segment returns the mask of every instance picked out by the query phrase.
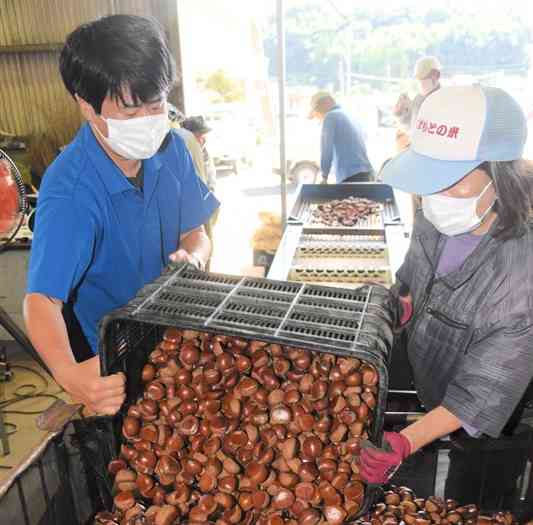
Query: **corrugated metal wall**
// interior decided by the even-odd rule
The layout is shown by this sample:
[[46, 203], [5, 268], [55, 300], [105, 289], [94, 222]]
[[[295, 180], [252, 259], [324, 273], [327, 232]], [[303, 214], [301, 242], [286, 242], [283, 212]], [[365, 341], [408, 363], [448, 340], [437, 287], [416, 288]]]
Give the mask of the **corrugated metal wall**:
[[[58, 59], [61, 46], [67, 34], [80, 24], [108, 14], [124, 13], [156, 16], [165, 28], [180, 71], [179, 40], [177, 21], [177, 0], [0, 0], [0, 131], [27, 136], [44, 151], [37, 152], [46, 163], [46, 149], [53, 150], [59, 145], [68, 141], [79, 125], [79, 116], [77, 106], [63, 86], [58, 69]], [[173, 101], [181, 107], [181, 89], [177, 89]]]

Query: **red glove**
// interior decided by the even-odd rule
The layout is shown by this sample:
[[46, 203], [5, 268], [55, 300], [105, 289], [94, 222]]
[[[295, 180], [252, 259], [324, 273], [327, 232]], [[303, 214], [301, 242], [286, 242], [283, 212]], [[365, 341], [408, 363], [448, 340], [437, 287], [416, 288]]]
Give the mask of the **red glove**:
[[363, 448], [360, 455], [361, 475], [362, 479], [368, 483], [379, 484], [386, 483], [394, 474], [401, 464], [411, 453], [411, 446], [408, 440], [404, 435], [394, 432], [384, 432], [384, 448], [370, 447]]

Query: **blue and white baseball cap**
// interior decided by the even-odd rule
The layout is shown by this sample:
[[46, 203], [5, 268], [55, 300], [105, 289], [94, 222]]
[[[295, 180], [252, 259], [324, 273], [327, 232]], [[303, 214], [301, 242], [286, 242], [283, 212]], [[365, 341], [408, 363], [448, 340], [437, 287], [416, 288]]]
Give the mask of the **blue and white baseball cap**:
[[431, 94], [422, 104], [411, 131], [411, 144], [409, 149], [390, 160], [382, 169], [383, 182], [403, 191], [424, 195], [439, 192], [453, 185], [485, 161], [511, 161], [521, 158], [527, 137], [527, 127], [525, 115], [518, 103], [506, 92], [500, 89], [478, 85], [445, 87]]

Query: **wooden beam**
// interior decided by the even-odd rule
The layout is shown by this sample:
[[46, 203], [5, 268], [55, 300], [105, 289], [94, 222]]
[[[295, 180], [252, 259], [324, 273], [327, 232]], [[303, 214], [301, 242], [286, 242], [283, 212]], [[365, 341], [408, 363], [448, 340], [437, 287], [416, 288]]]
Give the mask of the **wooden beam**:
[[165, 30], [170, 50], [176, 62], [177, 73], [178, 77], [178, 82], [175, 88], [171, 93], [169, 97], [169, 101], [182, 111], [184, 111], [184, 96], [182, 79], [183, 75], [181, 55], [181, 50], [179, 30], [178, 5], [178, 0], [158, 0], [155, 15], [161, 22]]
[[0, 46], [0, 54], [14, 54], [25, 53], [48, 52], [55, 52], [59, 51], [63, 48], [64, 44], [62, 43], [44, 43], [40, 44], [29, 44]]

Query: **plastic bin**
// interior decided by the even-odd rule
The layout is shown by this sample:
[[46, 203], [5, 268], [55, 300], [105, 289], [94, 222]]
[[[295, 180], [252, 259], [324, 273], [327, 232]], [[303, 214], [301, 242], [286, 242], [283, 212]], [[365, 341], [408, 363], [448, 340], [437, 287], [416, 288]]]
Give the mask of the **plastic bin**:
[[[388, 307], [389, 293], [383, 287], [369, 286], [355, 290], [346, 290], [296, 283], [281, 282], [264, 279], [202, 273], [187, 265], [183, 265], [166, 273], [154, 283], [146, 287], [125, 307], [115, 311], [104, 319], [100, 328], [100, 353], [103, 372], [107, 374], [123, 371], [127, 378], [127, 398], [122, 413], [137, 400], [143, 389], [140, 374], [149, 354], [161, 339], [165, 328], [171, 326], [203, 332], [229, 335], [251, 340], [258, 340], [307, 349], [311, 351], [356, 357], [375, 367], [379, 374], [378, 397], [369, 438], [377, 443], [381, 441], [383, 421], [388, 383], [387, 363], [392, 342], [391, 319]], [[361, 512], [365, 512], [374, 499], [376, 488], [367, 488]], [[121, 417], [115, 419], [115, 450], [119, 449]]]
[[70, 422], [63, 431], [50, 435], [39, 447], [0, 484], [0, 523], [8, 525], [80, 525], [91, 524], [95, 513], [112, 505], [111, 481], [107, 473], [107, 464], [114, 455], [111, 436], [112, 428], [109, 418], [92, 418]]

